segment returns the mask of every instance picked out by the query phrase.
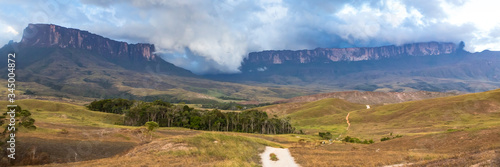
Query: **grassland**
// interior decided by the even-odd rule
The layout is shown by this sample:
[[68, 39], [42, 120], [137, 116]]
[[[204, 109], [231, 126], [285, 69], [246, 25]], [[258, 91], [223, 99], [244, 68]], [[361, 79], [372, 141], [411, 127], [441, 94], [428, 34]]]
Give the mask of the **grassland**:
[[[363, 139], [373, 139], [377, 143], [368, 145], [356, 144], [351, 143], [319, 145], [316, 139], [308, 140], [304, 147], [299, 146], [290, 148], [292, 153], [303, 166], [340, 166], [380, 166], [410, 162], [417, 166], [429, 164], [440, 166], [471, 165], [483, 163], [487, 164], [500, 162], [499, 154], [500, 142], [498, 138], [500, 134], [500, 89], [486, 92], [447, 97], [385, 105], [373, 106], [369, 109], [362, 105], [358, 105], [337, 99], [327, 99], [306, 103], [293, 103], [273, 105], [260, 108], [271, 113], [292, 117], [292, 123], [296, 128], [304, 131], [307, 136], [317, 136], [318, 132], [331, 132], [335, 138], [349, 136], [357, 137]], [[403, 137], [383, 142], [379, 142], [382, 137], [392, 136], [403, 135]], [[347, 113], [351, 113], [349, 117], [351, 127], [346, 131], [347, 124], [345, 118]], [[461, 158], [468, 158], [464, 162]]]
[[[39, 100], [20, 100], [16, 103], [23, 108], [29, 110], [36, 121], [37, 130], [21, 129], [18, 133], [18, 159], [23, 159], [16, 163], [22, 165], [45, 163], [52, 163], [47, 166], [110, 166], [132, 166], [169, 164], [169, 166], [201, 165], [210, 166], [258, 166], [259, 162], [258, 154], [263, 151], [265, 146], [284, 147], [278, 143], [264, 139], [260, 136], [245, 136], [238, 133], [208, 132], [198, 131], [182, 128], [161, 128], [154, 133], [151, 139], [145, 132], [145, 128], [116, 125], [123, 119], [122, 115], [97, 112], [88, 110], [83, 106], [73, 104]], [[5, 157], [1, 162], [6, 163]], [[6, 105], [6, 101], [0, 103]]]
[[[20, 157], [27, 157], [21, 164], [51, 163], [46, 166], [231, 166], [260, 166], [258, 154], [267, 146], [289, 148], [296, 161], [303, 166], [379, 166], [395, 164], [411, 164], [415, 166], [449, 166], [494, 165], [500, 162], [500, 89], [487, 92], [385, 105], [373, 106], [367, 110], [365, 105], [357, 104], [338, 99], [325, 99], [313, 102], [280, 104], [262, 107], [271, 114], [291, 117], [295, 128], [304, 130], [305, 134], [292, 134], [268, 135], [244, 133], [199, 131], [182, 128], [160, 128], [150, 137], [144, 134], [144, 127], [133, 127], [117, 125], [124, 116], [120, 115], [89, 111], [84, 106], [66, 103], [40, 100], [19, 100], [17, 104], [32, 112], [32, 116], [36, 121], [37, 130], [32, 131], [23, 129], [19, 132], [19, 149]], [[374, 140], [375, 144], [359, 144], [337, 141], [322, 143], [323, 139], [318, 136], [316, 132], [331, 132], [335, 138], [348, 136]], [[404, 136], [383, 142], [379, 139], [390, 135]], [[347, 131], [345, 119], [348, 112], [351, 126]]]

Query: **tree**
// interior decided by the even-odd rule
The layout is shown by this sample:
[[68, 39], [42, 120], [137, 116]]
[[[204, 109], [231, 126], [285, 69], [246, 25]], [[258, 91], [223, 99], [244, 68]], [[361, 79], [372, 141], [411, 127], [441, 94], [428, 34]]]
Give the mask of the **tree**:
[[153, 121], [149, 121], [145, 123], [146, 128], [147, 126], [148, 131], [151, 131], [152, 132], [159, 127], [158, 123], [157, 123]]
[[159, 127], [158, 123], [157, 123], [153, 121], [149, 121], [145, 123], [145, 125], [147, 128], [148, 132], [150, 135], [150, 139], [151, 141], [152, 137], [154, 130], [158, 128]]

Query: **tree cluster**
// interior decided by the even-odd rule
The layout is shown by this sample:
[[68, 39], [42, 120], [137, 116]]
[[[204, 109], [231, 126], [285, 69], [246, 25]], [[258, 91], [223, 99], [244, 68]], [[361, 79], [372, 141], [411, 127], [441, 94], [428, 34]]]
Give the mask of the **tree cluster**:
[[[19, 125], [27, 129], [36, 129], [36, 126], [34, 125], [35, 121], [36, 120], [31, 117], [31, 112], [27, 110], [21, 110], [23, 109], [19, 106], [16, 106], [15, 109], [15, 115], [17, 123], [16, 124], [16, 130], [18, 126]], [[0, 126], [4, 124], [5, 123], [9, 123], [9, 121], [8, 119], [10, 118], [7, 113], [8, 112], [4, 112], [2, 116], [0, 116], [1, 120], [0, 122]], [[4, 131], [3, 133], [4, 135], [7, 131], [8, 126], [6, 126]], [[9, 107], [8, 110], [12, 109], [13, 108]]]
[[133, 102], [135, 101], [118, 98], [119, 99], [107, 99], [96, 101], [96, 100], [91, 103], [86, 107], [89, 109], [95, 111], [99, 111], [103, 112], [119, 114], [123, 114], [124, 111], [128, 109], [135, 103]]
[[271, 103], [252, 104], [239, 104], [235, 102], [231, 102], [227, 103], [227, 102], [225, 103], [216, 103], [202, 104], [201, 108], [212, 108], [224, 110], [238, 110], [247, 109], [264, 106], [269, 105], [271, 105]]
[[[255, 110], [250, 110], [239, 112], [222, 112], [216, 109], [210, 110], [197, 110], [186, 105], [175, 105], [159, 100], [152, 102], [135, 101], [130, 105], [127, 103], [119, 103], [126, 106], [121, 106], [112, 99], [105, 99], [107, 100], [94, 101], [87, 107], [95, 109], [103, 109], [99, 111], [121, 114], [125, 114], [124, 125], [140, 126], [150, 121], [157, 122], [160, 127], [184, 127], [198, 130], [221, 131], [227, 131], [253, 133], [272, 134], [294, 133], [295, 129], [291, 125], [291, 121], [289, 117], [283, 118], [279, 118], [275, 117], [269, 118], [266, 112]], [[123, 110], [112, 110], [119, 108]]]

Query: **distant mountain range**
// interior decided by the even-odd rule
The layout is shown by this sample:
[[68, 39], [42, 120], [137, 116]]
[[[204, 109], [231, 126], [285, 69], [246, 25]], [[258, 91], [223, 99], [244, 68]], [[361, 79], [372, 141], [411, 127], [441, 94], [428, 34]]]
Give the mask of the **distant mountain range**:
[[416, 91], [420, 90], [441, 92], [448, 91], [475, 92], [490, 90], [500, 87], [500, 52], [485, 51], [478, 53], [470, 53], [463, 50], [465, 44], [461, 42], [457, 44], [446, 42], [424, 42], [394, 46], [369, 47], [353, 48], [319, 48], [312, 50], [303, 50], [293, 51], [289, 50], [253, 52], [243, 61], [240, 74], [229, 74], [209, 75], [205, 76], [216, 80], [234, 82], [260, 84], [258, 83], [285, 85], [297, 85], [305, 87], [322, 88], [327, 88], [339, 90], [390, 91], [400, 92], [405, 91]]
[[[29, 95], [92, 99], [118, 97], [133, 99], [152, 100], [160, 98], [174, 102], [185, 101], [211, 102], [234, 101], [272, 102], [292, 97], [337, 91], [353, 90], [391, 92], [411, 92], [420, 90], [438, 92], [456, 91], [467, 92], [476, 92], [494, 89], [500, 87], [500, 53], [488, 51], [477, 53], [470, 53], [463, 50], [464, 44], [432, 42], [408, 44], [400, 46], [392, 46], [353, 48], [321, 48], [310, 50], [288, 51], [290, 50], [253, 52], [242, 62], [241, 73], [197, 76], [189, 71], [165, 61], [156, 54], [154, 45], [145, 43], [131, 44], [110, 39], [85, 31], [63, 27], [51, 24], [29, 24], [20, 42], [11, 42], [0, 49], [0, 55], [14, 50], [19, 55], [16, 59], [16, 79], [24, 85], [17, 90]], [[0, 64], [0, 69], [7, 69], [6, 64]]]

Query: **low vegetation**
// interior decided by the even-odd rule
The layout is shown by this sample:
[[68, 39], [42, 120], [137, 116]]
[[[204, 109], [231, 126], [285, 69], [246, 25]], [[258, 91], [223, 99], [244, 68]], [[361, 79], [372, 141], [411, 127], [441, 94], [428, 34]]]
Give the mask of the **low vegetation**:
[[280, 159], [278, 159], [276, 154], [272, 153], [270, 155], [270, 160], [274, 161], [278, 161]]
[[252, 104], [239, 104], [235, 102], [230, 102], [228, 103], [216, 103], [202, 104], [202, 108], [218, 109], [225, 110], [241, 110], [264, 106], [271, 105], [271, 103]]
[[329, 132], [319, 132], [319, 136], [324, 139], [327, 140], [332, 139], [332, 134]]
[[366, 140], [362, 141], [358, 138], [347, 136], [341, 141], [352, 143], [367, 144], [372, 144], [375, 142], [372, 139], [368, 140], [364, 139]]
[[391, 132], [390, 136], [383, 137], [379, 140], [382, 141], [386, 141], [391, 139], [400, 138], [404, 136], [397, 134], [399, 135], [394, 136], [393, 137]]

